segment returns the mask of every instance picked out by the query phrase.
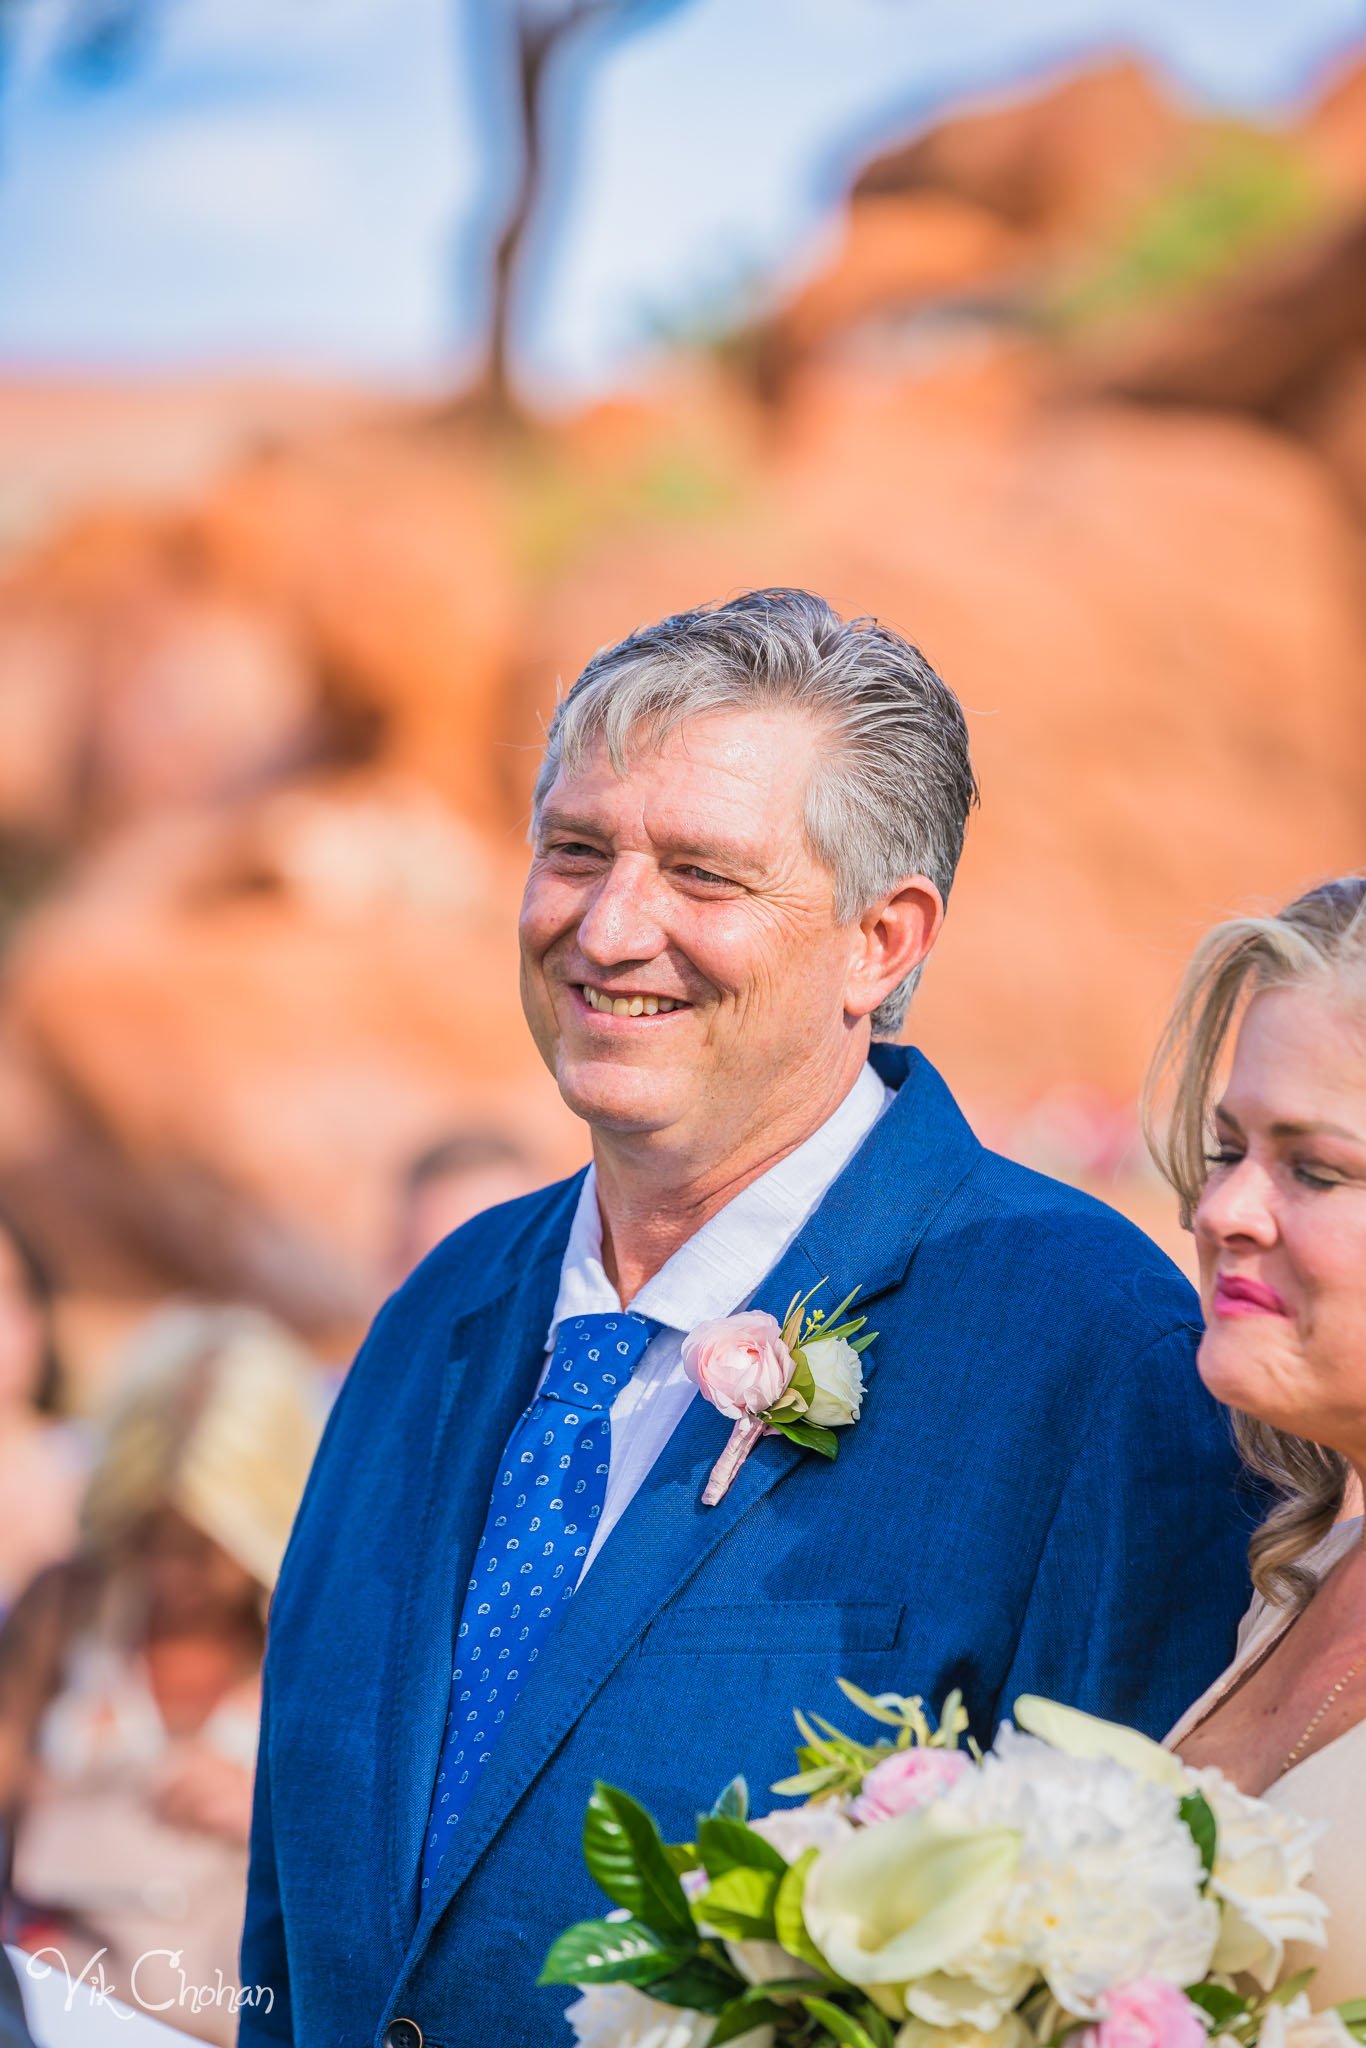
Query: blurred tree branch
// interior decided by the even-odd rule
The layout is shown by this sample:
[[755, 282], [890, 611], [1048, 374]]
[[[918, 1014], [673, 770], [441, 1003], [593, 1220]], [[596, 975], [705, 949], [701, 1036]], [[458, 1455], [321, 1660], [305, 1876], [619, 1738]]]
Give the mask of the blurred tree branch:
[[514, 38], [515, 100], [513, 113], [519, 162], [514, 191], [492, 250], [490, 311], [485, 358], [475, 395], [479, 408], [499, 425], [521, 417], [511, 362], [517, 297], [526, 254], [547, 189], [546, 134], [550, 79], [557, 59], [596, 28], [610, 24], [625, 33], [684, 4], [687, 0], [482, 0], [500, 23], [511, 20]]

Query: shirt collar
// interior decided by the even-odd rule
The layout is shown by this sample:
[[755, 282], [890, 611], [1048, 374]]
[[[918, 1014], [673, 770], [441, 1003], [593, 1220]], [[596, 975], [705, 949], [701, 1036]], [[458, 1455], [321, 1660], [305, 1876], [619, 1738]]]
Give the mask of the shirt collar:
[[[852, 1088], [829, 1118], [807, 1139], [737, 1195], [693, 1235], [643, 1287], [629, 1306], [675, 1331], [685, 1333], [704, 1320], [729, 1314], [744, 1303], [792, 1242], [799, 1229], [859, 1147], [895, 1094], [866, 1063]], [[602, 1235], [594, 1168], [588, 1167], [562, 1262], [560, 1286], [547, 1344], [553, 1344], [556, 1325], [570, 1316], [620, 1311], [623, 1306], [602, 1264]]]

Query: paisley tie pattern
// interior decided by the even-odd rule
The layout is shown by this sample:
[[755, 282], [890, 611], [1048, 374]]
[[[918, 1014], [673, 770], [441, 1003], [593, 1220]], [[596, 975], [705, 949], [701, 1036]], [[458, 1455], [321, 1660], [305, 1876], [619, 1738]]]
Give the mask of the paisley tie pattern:
[[458, 1624], [450, 1700], [423, 1851], [421, 1888], [428, 1889], [476, 1782], [563, 1607], [578, 1583], [605, 1497], [610, 1458], [610, 1407], [661, 1325], [629, 1311], [574, 1317], [560, 1326], [544, 1384], [513, 1430], [501, 1463]]

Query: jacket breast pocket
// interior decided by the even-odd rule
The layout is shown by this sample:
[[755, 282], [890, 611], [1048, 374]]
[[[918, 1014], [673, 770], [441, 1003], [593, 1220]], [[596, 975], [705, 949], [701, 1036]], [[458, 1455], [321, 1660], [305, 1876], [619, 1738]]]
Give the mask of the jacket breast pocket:
[[890, 1650], [896, 1646], [904, 1604], [875, 1601], [798, 1600], [775, 1602], [768, 1599], [752, 1606], [689, 1604], [666, 1609], [643, 1635], [639, 1652], [644, 1656], [725, 1654], [770, 1657], [784, 1654], [835, 1657], [842, 1652]]

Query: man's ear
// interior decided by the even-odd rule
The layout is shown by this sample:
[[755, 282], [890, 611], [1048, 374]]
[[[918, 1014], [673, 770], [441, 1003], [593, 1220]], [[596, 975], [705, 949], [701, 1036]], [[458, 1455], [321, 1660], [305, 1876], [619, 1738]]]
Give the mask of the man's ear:
[[845, 994], [845, 1013], [853, 1018], [871, 1015], [888, 995], [927, 958], [937, 940], [944, 920], [944, 902], [936, 885], [925, 876], [915, 875], [898, 884], [890, 893], [869, 907], [858, 920], [857, 937]]

